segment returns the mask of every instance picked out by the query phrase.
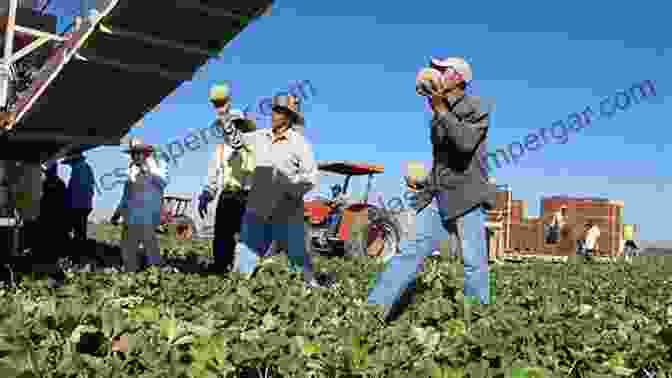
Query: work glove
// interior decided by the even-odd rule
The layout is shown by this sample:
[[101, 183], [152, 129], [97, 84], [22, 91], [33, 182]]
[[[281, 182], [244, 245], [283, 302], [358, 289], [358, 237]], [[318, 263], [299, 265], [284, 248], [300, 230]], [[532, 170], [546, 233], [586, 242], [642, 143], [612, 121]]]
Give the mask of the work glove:
[[207, 208], [209, 203], [211, 202], [213, 198], [207, 190], [204, 190], [199, 197], [198, 211], [201, 218], [202, 220], [206, 216], [208, 212]]

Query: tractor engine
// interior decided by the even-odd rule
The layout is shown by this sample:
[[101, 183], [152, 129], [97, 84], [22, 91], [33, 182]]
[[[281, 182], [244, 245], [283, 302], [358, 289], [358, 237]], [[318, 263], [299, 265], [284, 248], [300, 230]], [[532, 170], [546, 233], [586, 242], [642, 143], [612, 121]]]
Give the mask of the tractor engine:
[[341, 217], [341, 213], [345, 204], [338, 201], [323, 199], [317, 199], [305, 203], [306, 216], [311, 226], [310, 231], [310, 236], [312, 247], [318, 250], [329, 250], [335, 241], [338, 240], [338, 234]]

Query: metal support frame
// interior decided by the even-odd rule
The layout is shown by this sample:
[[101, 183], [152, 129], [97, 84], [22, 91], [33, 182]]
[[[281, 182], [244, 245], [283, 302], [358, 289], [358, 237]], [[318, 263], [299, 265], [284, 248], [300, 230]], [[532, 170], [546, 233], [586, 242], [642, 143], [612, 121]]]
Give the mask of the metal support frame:
[[99, 30], [106, 34], [133, 39], [149, 44], [160, 47], [165, 47], [180, 50], [188, 54], [201, 55], [210, 58], [218, 58], [219, 54], [198, 47], [192, 46], [175, 41], [162, 39], [145, 34], [131, 31], [116, 27], [112, 27], [107, 25], [99, 24]]
[[11, 59], [11, 63], [14, 63], [25, 56], [29, 54], [46, 43], [51, 39], [47, 37], [41, 37], [23, 48], [13, 55]]
[[48, 38], [52, 40], [59, 41], [65, 41], [67, 38], [54, 34], [23, 26], [15, 25], [15, 31], [26, 34], [36, 37], [43, 38]]
[[173, 81], [191, 81], [193, 74], [191, 73], [179, 73], [166, 71], [156, 66], [133, 64], [125, 64], [119, 61], [104, 58], [84, 52], [85, 56], [79, 53], [75, 54], [76, 58], [83, 61], [89, 61], [95, 64], [105, 65], [129, 72], [147, 74], [156, 74], [166, 79]]
[[10, 73], [11, 61], [14, 45], [14, 39], [17, 8], [18, 6], [18, 0], [10, 0], [7, 25], [5, 29], [4, 52], [3, 59], [0, 68], [0, 110], [4, 110], [7, 105], [9, 97], [9, 91]]
[[349, 176], [346, 176], [343, 187], [342, 192], [344, 195], [348, 193], [347, 192], [349, 185], [352, 176], [351, 175], [347, 175]]
[[[18, 0], [10, 0], [8, 20], [5, 30], [5, 45], [3, 58], [0, 67], [0, 109], [4, 109], [8, 105], [10, 76], [11, 65], [15, 62], [43, 45], [50, 40], [65, 41], [63, 37], [24, 26], [16, 25], [16, 16], [18, 5]], [[13, 52], [14, 48], [14, 37], [16, 32], [27, 34], [39, 38], [16, 53]]]
[[374, 175], [373, 173], [369, 173], [367, 182], [366, 191], [363, 199], [363, 203], [366, 204], [368, 203], [368, 200], [370, 192], [372, 188], [372, 184]]

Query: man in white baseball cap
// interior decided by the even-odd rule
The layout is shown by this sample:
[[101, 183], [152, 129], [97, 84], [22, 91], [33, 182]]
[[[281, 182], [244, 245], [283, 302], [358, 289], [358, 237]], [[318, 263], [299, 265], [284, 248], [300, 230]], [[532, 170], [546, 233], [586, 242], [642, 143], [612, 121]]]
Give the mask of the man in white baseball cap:
[[486, 246], [485, 213], [495, 207], [496, 186], [489, 179], [481, 157], [487, 150], [487, 138], [489, 127], [489, 116], [478, 97], [466, 95], [465, 90], [472, 79], [471, 67], [461, 58], [432, 59], [429, 66], [421, 69], [416, 77], [416, 93], [426, 98], [432, 109], [431, 134], [433, 167], [425, 177], [406, 177], [407, 187], [417, 195], [408, 201], [417, 212], [414, 231], [400, 241], [398, 254], [392, 257], [385, 271], [378, 275], [375, 287], [369, 291], [368, 303], [383, 305], [385, 321], [390, 321], [398, 317], [414, 295], [418, 274], [423, 268], [423, 260], [439, 247], [443, 234], [448, 233], [450, 240], [455, 240], [456, 248], [463, 257], [464, 265], [464, 297], [471, 301], [476, 300], [482, 304], [490, 304], [488, 254]]
[[454, 93], [457, 90], [464, 92], [470, 84], [472, 80], [472, 71], [471, 67], [464, 59], [456, 57], [451, 57], [447, 58], [431, 58], [428, 67], [421, 70], [416, 78], [416, 90], [419, 95], [429, 97], [434, 95], [443, 96], [450, 93]]

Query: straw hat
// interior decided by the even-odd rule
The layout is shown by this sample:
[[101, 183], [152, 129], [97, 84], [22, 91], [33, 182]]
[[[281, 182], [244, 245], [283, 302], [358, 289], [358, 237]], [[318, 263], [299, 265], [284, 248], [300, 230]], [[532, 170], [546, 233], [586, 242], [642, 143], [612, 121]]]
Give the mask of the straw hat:
[[131, 138], [129, 141], [129, 146], [126, 150], [122, 151], [125, 153], [140, 152], [153, 152], [155, 148], [151, 145], [146, 144], [139, 138]]

